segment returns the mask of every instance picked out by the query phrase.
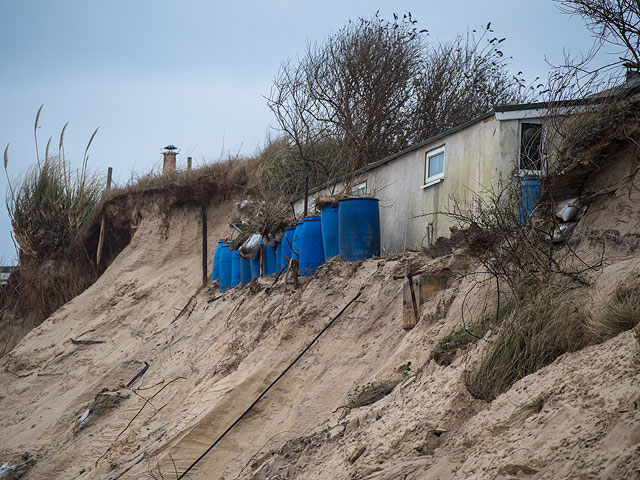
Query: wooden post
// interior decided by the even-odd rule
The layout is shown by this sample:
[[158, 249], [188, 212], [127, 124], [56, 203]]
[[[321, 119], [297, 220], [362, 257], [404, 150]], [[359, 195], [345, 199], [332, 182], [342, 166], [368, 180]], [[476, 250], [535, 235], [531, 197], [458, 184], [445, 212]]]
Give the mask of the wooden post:
[[[415, 277], [411, 271], [411, 267], [407, 264], [405, 271], [405, 280], [408, 284], [403, 288], [403, 324], [402, 326], [405, 330], [414, 328], [417, 324], [419, 320], [418, 303], [415, 290], [413, 277]], [[408, 285], [409, 297], [407, 299], [406, 291]], [[409, 308], [408, 304], [409, 302], [412, 306]]]
[[261, 277], [264, 276], [264, 245], [265, 244], [261, 243], [260, 248], [260, 274], [259, 274]]
[[192, 157], [188, 156], [190, 157], [187, 157], [187, 169], [190, 170], [191, 170], [192, 166]]
[[207, 284], [207, 261], [208, 263], [207, 256], [207, 219], [206, 212], [203, 208], [201, 212], [202, 226], [202, 266], [203, 284]]
[[[105, 216], [103, 212], [101, 222], [98, 245], [96, 255], [96, 265], [99, 266], [101, 259], [101, 254], [103, 246], [104, 240], [105, 220]], [[108, 193], [110, 190], [112, 178], [112, 167], [108, 167], [108, 171], [106, 188], [105, 193]]]
[[304, 211], [303, 218], [307, 218], [308, 208], [308, 195], [309, 183], [309, 179], [308, 175], [305, 179], [304, 201]]
[[414, 286], [413, 277], [410, 273], [407, 277], [409, 284], [410, 294], [411, 292], [412, 308], [415, 322], [414, 327], [416, 323], [417, 324], [419, 318], [418, 315], [418, 309], [415, 292]]

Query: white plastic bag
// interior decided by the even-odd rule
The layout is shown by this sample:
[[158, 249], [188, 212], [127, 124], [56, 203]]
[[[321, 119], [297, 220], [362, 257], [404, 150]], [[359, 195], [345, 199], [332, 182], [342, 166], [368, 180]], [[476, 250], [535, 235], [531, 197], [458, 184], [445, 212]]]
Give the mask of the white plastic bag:
[[557, 205], [556, 216], [565, 222], [572, 220], [576, 217], [580, 209], [580, 201], [577, 197], [572, 199], [564, 200]]
[[262, 241], [262, 236], [259, 234], [252, 234], [239, 249], [241, 257], [247, 259], [255, 259], [259, 257], [260, 253], [260, 248]]

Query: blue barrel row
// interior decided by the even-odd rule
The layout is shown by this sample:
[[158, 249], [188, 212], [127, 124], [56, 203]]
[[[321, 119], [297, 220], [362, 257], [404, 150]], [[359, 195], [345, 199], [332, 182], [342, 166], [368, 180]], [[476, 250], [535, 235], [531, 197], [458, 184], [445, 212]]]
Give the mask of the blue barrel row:
[[[283, 234], [282, 240], [272, 247], [263, 242], [263, 274], [268, 275], [287, 270], [290, 259], [298, 259], [300, 275], [305, 276], [312, 275], [318, 267], [328, 259], [338, 255], [347, 260], [352, 261], [380, 255], [380, 228], [378, 198], [351, 198], [323, 208], [320, 216], [310, 216], [298, 222], [295, 227], [289, 227]], [[240, 284], [245, 285], [254, 277], [258, 277], [260, 272], [260, 258], [248, 260], [241, 258], [238, 251], [229, 251], [229, 241], [219, 240], [214, 256], [212, 281], [219, 280], [221, 292]]]

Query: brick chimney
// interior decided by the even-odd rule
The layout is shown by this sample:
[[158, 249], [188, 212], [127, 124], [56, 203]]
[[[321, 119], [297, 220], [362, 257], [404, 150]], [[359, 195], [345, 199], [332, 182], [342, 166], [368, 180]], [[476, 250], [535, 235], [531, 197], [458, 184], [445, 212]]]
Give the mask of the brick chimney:
[[176, 171], [176, 156], [178, 152], [176, 147], [172, 145], [167, 145], [163, 154], [163, 175], [169, 171]]

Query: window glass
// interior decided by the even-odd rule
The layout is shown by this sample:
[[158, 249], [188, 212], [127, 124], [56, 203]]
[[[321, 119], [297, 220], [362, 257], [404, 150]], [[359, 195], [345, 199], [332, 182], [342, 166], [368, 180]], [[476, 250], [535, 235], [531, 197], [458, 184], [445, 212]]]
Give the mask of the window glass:
[[520, 168], [520, 169], [525, 170], [538, 171], [542, 170], [542, 124], [526, 123], [521, 123]]
[[352, 194], [353, 196], [362, 197], [366, 196], [366, 182], [363, 182], [359, 184], [352, 188]]
[[428, 178], [442, 174], [444, 171], [444, 152], [442, 152], [428, 158]]

